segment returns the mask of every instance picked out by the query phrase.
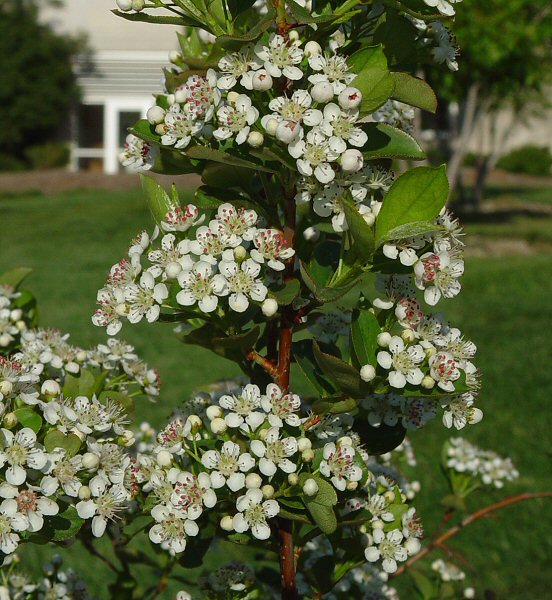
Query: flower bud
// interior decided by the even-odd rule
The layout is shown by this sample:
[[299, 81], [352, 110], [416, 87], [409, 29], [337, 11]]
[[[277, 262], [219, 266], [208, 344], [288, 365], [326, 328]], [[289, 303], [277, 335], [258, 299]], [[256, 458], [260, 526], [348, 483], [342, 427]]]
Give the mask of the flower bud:
[[145, 0], [132, 0], [132, 9], [137, 12], [139, 12], [144, 9], [145, 4]]
[[282, 120], [278, 125], [276, 131], [276, 137], [284, 143], [288, 144], [298, 137], [301, 128], [298, 122], [290, 120]]
[[290, 485], [294, 486], [298, 484], [299, 480], [299, 478], [297, 474], [295, 473], [290, 473], [287, 478]]
[[10, 312], [10, 319], [15, 322], [21, 319], [23, 314], [21, 309], [15, 309]]
[[315, 243], [320, 237], [320, 230], [317, 228], [313, 226], [307, 228], [303, 231], [303, 235], [304, 239], [308, 242]]
[[7, 413], [4, 417], [3, 423], [5, 428], [10, 429], [14, 427], [18, 424], [18, 419], [17, 415], [13, 412], [9, 412], [11, 413]]
[[297, 440], [297, 445], [299, 452], [303, 452], [312, 448], [312, 443], [309, 438], [302, 437]]
[[363, 381], [368, 382], [372, 381], [376, 376], [376, 370], [372, 365], [368, 364], [365, 365], [360, 368], [360, 376]]
[[100, 460], [98, 455], [92, 452], [86, 452], [82, 457], [82, 465], [85, 469], [90, 470], [95, 470], [99, 466]]
[[391, 335], [387, 332], [381, 332], [377, 337], [377, 342], [379, 346], [384, 347], [388, 347], [389, 344], [391, 339]]
[[81, 363], [85, 361], [87, 358], [87, 352], [83, 350], [81, 350], [77, 352], [76, 357], [75, 357], [77, 361]]
[[401, 337], [405, 343], [411, 343], [415, 341], [415, 336], [414, 332], [410, 329], [404, 329], [401, 334]]
[[206, 408], [206, 415], [209, 420], [211, 421], [217, 418], [220, 418], [223, 414], [222, 408], [220, 406], [216, 405], [212, 405]]
[[124, 430], [123, 434], [122, 435], [119, 439], [120, 445], [124, 446], [122, 447], [128, 448], [134, 445], [135, 441], [135, 437], [134, 433], [130, 430]]
[[347, 149], [341, 156], [341, 167], [343, 171], [348, 172], [356, 172], [360, 170], [363, 166], [363, 161], [364, 161], [362, 153], [356, 149]]
[[115, 311], [118, 316], [126, 316], [128, 312], [128, 308], [126, 303], [121, 303], [116, 306]]
[[468, 422], [471, 424], [475, 424], [479, 423], [482, 419], [483, 418], [483, 414], [482, 410], [476, 407], [471, 407], [469, 410], [469, 415]]
[[250, 473], [246, 476], [245, 480], [246, 488], [249, 489], [256, 489], [261, 487], [262, 481], [261, 477], [256, 473]]
[[188, 95], [187, 91], [184, 89], [176, 89], [174, 93], [175, 102], [181, 104], [187, 101]]
[[308, 449], [304, 451], [303, 451], [301, 455], [302, 460], [304, 463], [308, 463], [313, 461], [314, 457], [314, 452], [312, 449]]
[[162, 467], [167, 466], [172, 463], [172, 455], [169, 451], [165, 450], [160, 450], [157, 454], [156, 458], [158, 465]]
[[89, 487], [85, 485], [83, 485], [79, 488], [78, 495], [79, 499], [82, 500], [86, 500], [90, 499], [91, 495], [91, 492]]
[[225, 433], [228, 427], [224, 418], [217, 417], [212, 420], [210, 424], [211, 430], [215, 435], [219, 435]]
[[314, 41], [310, 41], [305, 44], [304, 49], [304, 55], [308, 58], [313, 56], [317, 56], [322, 54], [322, 48], [318, 42]]
[[171, 63], [175, 63], [179, 62], [182, 58], [181, 54], [177, 51], [175, 50], [171, 50], [168, 55], [168, 58]]
[[190, 423], [192, 430], [196, 430], [196, 431], [202, 427], [202, 422], [199, 416], [194, 414], [189, 416], [188, 417], [186, 421]]
[[416, 481], [412, 481], [410, 485], [411, 489], [416, 493], [419, 493], [421, 489], [421, 485], [419, 481], [415, 480]]
[[321, 103], [326, 103], [332, 100], [334, 96], [334, 90], [332, 85], [328, 82], [324, 81], [325, 82], [319, 82], [314, 85], [311, 90], [311, 95], [314, 101]]
[[376, 219], [374, 214], [371, 212], [369, 212], [362, 215], [362, 216], [364, 220], [370, 227], [374, 225]]
[[352, 446], [353, 442], [351, 437], [349, 436], [342, 436], [337, 440], [337, 444], [340, 446]]
[[14, 387], [12, 382], [8, 380], [4, 380], [0, 382], [0, 392], [3, 396], [7, 396], [8, 395], [12, 392]]
[[473, 599], [476, 597], [474, 588], [470, 587], [466, 588], [465, 587], [463, 594], [465, 599]]
[[422, 388], [430, 390], [434, 387], [436, 383], [434, 379], [430, 376], [428, 375], [423, 378], [421, 384]]
[[358, 487], [358, 481], [347, 481], [346, 488], [349, 491], [355, 491]]
[[235, 104], [236, 100], [238, 99], [239, 95], [237, 92], [233, 91], [229, 91], [227, 95], [227, 102], [230, 104]]
[[65, 369], [67, 372], [75, 374], [79, 373], [80, 369], [80, 367], [76, 362], [72, 361], [71, 361], [67, 363], [66, 362]]
[[248, 136], [247, 138], [247, 142], [251, 147], [256, 148], [260, 147], [262, 146], [264, 142], [264, 138], [263, 134], [257, 131], [251, 131]]
[[176, 103], [176, 99], [174, 94], [168, 94], [166, 98], [167, 102], [168, 105], [171, 106], [175, 104]]
[[117, 5], [120, 10], [126, 12], [131, 11], [133, 7], [133, 3], [132, 0], [116, 0]]
[[313, 496], [317, 494], [319, 489], [319, 487], [315, 479], [311, 478], [310, 478], [305, 481], [305, 482], [303, 486], [303, 491], [308, 497]]
[[147, 114], [147, 119], [150, 124], [155, 125], [163, 122], [165, 117], [166, 112], [162, 107], [158, 106], [153, 106], [148, 109]]
[[6, 347], [9, 345], [12, 340], [11, 336], [7, 334], [4, 334], [0, 335], [0, 347]]
[[267, 429], [263, 429], [259, 431], [259, 438], [262, 440], [260, 441], [265, 441], [268, 431]]
[[182, 267], [179, 262], [171, 261], [166, 265], [165, 269], [165, 273], [168, 279], [176, 279], [182, 270]]
[[430, 358], [436, 354], [437, 352], [436, 348], [432, 346], [429, 347], [424, 349], [425, 357]]
[[347, 87], [339, 94], [338, 101], [341, 108], [345, 110], [353, 109], [357, 108], [360, 104], [362, 100], [362, 94], [357, 88], [351, 87]]
[[387, 490], [383, 495], [387, 500], [389, 503], [393, 503], [395, 499], [395, 493], [391, 490]]
[[420, 540], [414, 537], [410, 537], [404, 542], [404, 546], [409, 556], [413, 556], [419, 552], [421, 547]]
[[21, 332], [27, 329], [26, 323], [24, 321], [20, 320], [21, 321], [17, 321], [15, 325], [16, 325], [17, 329]]
[[192, 597], [190, 593], [184, 590], [179, 590], [176, 595], [175, 600], [192, 600]]
[[279, 122], [276, 118], [272, 117], [267, 120], [264, 126], [266, 131], [268, 135], [275, 136], [279, 123]]
[[273, 86], [273, 81], [271, 75], [264, 69], [260, 69], [254, 73], [252, 80], [252, 86], [254, 90], [261, 91], [265, 91], [270, 90]]
[[262, 305], [262, 313], [267, 317], [271, 317], [275, 315], [278, 311], [278, 304], [276, 300], [271, 298], [267, 298]]
[[231, 516], [227, 515], [220, 520], [220, 527], [225, 531], [229, 531], [227, 532], [233, 531], [233, 519]]
[[385, 523], [380, 519], [374, 519], [371, 523], [373, 529], [384, 529], [385, 525]]
[[275, 490], [273, 486], [269, 484], [262, 486], [261, 490], [263, 494], [264, 497], [268, 499], [272, 498], [274, 496]]
[[299, 33], [297, 30], [293, 29], [294, 30], [289, 31], [288, 36], [289, 40], [292, 42], [297, 42], [300, 38]]

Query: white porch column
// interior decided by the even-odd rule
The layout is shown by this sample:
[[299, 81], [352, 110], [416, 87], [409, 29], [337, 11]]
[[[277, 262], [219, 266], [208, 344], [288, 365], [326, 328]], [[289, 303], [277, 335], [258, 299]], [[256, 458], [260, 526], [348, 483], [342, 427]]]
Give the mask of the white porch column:
[[118, 156], [119, 113], [117, 104], [107, 99], [104, 105], [104, 155], [103, 164], [104, 172], [108, 174], [113, 174], [117, 173], [119, 169]]

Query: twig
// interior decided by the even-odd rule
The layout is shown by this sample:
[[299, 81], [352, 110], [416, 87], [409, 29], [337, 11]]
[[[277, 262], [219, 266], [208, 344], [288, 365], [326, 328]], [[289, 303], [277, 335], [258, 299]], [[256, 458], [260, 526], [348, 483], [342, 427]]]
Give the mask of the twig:
[[467, 516], [458, 524], [450, 528], [440, 536], [431, 540], [429, 544], [400, 567], [389, 577], [396, 577], [400, 575], [435, 548], [441, 546], [449, 539], [473, 522], [505, 507], [527, 500], [546, 497], [552, 497], [552, 492], [537, 492], [533, 493], [524, 493], [516, 496], [512, 496], [487, 506]]

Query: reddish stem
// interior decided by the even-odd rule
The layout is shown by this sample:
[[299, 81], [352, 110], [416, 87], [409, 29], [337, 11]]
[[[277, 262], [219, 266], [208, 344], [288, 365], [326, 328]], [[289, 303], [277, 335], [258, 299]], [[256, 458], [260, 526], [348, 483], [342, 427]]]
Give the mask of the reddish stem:
[[512, 496], [487, 506], [469, 515], [456, 525], [450, 528], [441, 535], [431, 540], [429, 544], [418, 553], [400, 567], [389, 577], [395, 577], [400, 575], [435, 548], [440, 547], [449, 539], [473, 522], [505, 507], [527, 500], [546, 497], [552, 497], [552, 492], [537, 492], [535, 493], [524, 493], [516, 496]]

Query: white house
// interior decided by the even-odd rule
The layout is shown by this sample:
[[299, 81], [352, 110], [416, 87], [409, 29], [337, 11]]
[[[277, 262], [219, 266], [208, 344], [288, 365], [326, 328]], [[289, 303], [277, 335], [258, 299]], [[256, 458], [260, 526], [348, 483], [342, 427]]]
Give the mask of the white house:
[[169, 65], [168, 56], [169, 51], [177, 48], [176, 27], [154, 25], [127, 21], [112, 14], [111, 10], [116, 7], [115, 0], [66, 0], [63, 8], [44, 8], [41, 18], [60, 32], [86, 35], [89, 47], [92, 52], [90, 59], [83, 57], [75, 65], [81, 91], [81, 102], [74, 110], [70, 121], [71, 153], [70, 166], [72, 170], [85, 169], [102, 169], [107, 173], [116, 173], [120, 168], [117, 157], [127, 134], [127, 128], [144, 115], [153, 102], [152, 94], [162, 90], [162, 68]]

